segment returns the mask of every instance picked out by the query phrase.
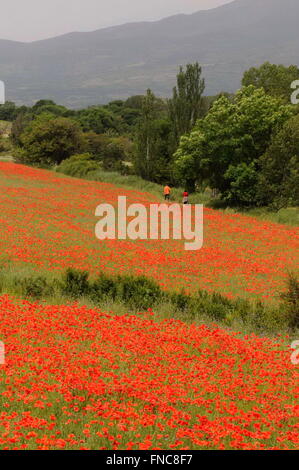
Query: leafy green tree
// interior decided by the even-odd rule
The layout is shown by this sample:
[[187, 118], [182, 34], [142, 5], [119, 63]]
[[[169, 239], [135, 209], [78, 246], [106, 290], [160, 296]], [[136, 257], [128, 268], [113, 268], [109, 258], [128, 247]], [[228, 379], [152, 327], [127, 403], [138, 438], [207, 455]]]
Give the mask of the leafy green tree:
[[31, 110], [32, 114], [35, 116], [46, 113], [52, 114], [55, 116], [60, 116], [69, 117], [75, 114], [75, 112], [67, 109], [66, 107], [59, 105], [57, 105], [54, 101], [50, 100], [39, 100], [39, 101], [35, 103]]
[[169, 144], [171, 132], [170, 122], [160, 117], [160, 101], [149, 89], [143, 100], [142, 112], [136, 134], [136, 144], [135, 161], [134, 163], [137, 174], [146, 179], [158, 182], [169, 179], [169, 165], [170, 161]]
[[174, 134], [177, 142], [179, 142], [179, 138], [183, 135], [190, 132], [197, 120], [201, 116], [202, 106], [202, 97], [205, 87], [205, 80], [201, 77], [202, 71], [200, 64], [197, 63], [193, 64], [188, 64], [185, 71], [182, 66], [177, 77], [177, 85], [173, 90], [173, 96], [171, 100], [169, 100], [169, 114], [173, 127]]
[[223, 195], [224, 200], [231, 205], [238, 205], [247, 206], [256, 205], [258, 200], [257, 197], [257, 187], [258, 175], [257, 168], [258, 166], [256, 161], [252, 161], [251, 163], [247, 163], [243, 162], [235, 166], [231, 165], [225, 173], [225, 178], [229, 184], [228, 188]]
[[299, 205], [299, 116], [296, 115], [285, 123], [282, 129], [273, 139], [265, 154], [261, 157], [260, 164], [259, 181], [257, 195], [261, 205], [271, 205], [277, 209], [288, 206], [294, 206]]
[[0, 105], [0, 120], [9, 121], [11, 121], [10, 122], [14, 120], [17, 114], [17, 108], [15, 104], [15, 103], [8, 101], [5, 103]]
[[19, 112], [16, 118], [13, 122], [12, 124], [11, 135], [11, 140], [14, 146], [21, 146], [21, 136], [25, 129], [30, 123], [33, 119], [33, 117], [31, 113], [27, 112]]
[[151, 162], [154, 157], [154, 149], [155, 135], [153, 123], [157, 116], [155, 105], [156, 97], [149, 88], [146, 95], [143, 99], [142, 112], [137, 132], [137, 156], [135, 164], [138, 173], [143, 177], [150, 180], [150, 170]]
[[237, 194], [232, 194], [233, 173], [238, 180], [241, 172], [245, 171], [244, 165], [237, 170], [232, 169], [244, 163], [249, 166], [250, 179], [252, 183], [254, 166], [250, 164], [256, 161], [265, 151], [269, 144], [272, 134], [276, 132], [293, 113], [292, 107], [282, 104], [280, 100], [267, 95], [262, 89], [256, 89], [251, 86], [242, 88], [236, 95], [234, 102], [224, 96], [215, 101], [206, 117], [198, 121], [190, 135], [182, 137], [180, 145], [175, 155], [175, 172], [177, 181], [189, 183], [189, 188], [198, 183], [208, 183], [211, 188], [219, 190], [223, 197], [228, 197], [236, 202], [245, 203], [239, 199]]
[[290, 103], [290, 99], [292, 91], [291, 86], [292, 82], [299, 79], [299, 69], [295, 64], [288, 67], [281, 65], [277, 65], [267, 62], [258, 68], [253, 67], [244, 73], [242, 84], [244, 86], [254, 85], [257, 88], [263, 88], [267, 94], [277, 98], [281, 98], [286, 103]]
[[133, 147], [133, 143], [127, 136], [110, 136], [107, 134], [97, 134], [90, 132], [84, 135], [86, 143], [86, 149], [92, 156], [95, 160], [102, 163], [102, 167], [107, 170], [123, 170], [123, 162], [132, 162]]
[[121, 126], [120, 118], [115, 115], [112, 111], [101, 106], [93, 106], [79, 111], [78, 111], [76, 117], [81, 125], [85, 132], [92, 131], [98, 134], [104, 134], [107, 130], [112, 129], [118, 132]]
[[62, 117], [54, 117], [53, 115], [43, 114], [33, 121], [28, 126], [20, 137], [20, 146], [17, 151], [17, 158], [21, 161], [25, 163], [44, 165], [58, 164], [65, 159], [80, 152], [84, 145], [84, 140], [82, 132], [78, 123], [70, 119]]

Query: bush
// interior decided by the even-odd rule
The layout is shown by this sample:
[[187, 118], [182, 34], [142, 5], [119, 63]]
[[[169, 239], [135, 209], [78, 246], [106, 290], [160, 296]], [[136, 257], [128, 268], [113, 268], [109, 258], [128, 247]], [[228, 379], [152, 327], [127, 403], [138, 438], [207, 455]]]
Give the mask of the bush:
[[281, 298], [284, 302], [286, 309], [287, 320], [290, 328], [299, 328], [299, 282], [297, 277], [292, 273], [290, 273], [288, 278], [287, 285], [287, 292], [282, 294], [281, 293]]
[[111, 298], [111, 299], [115, 300], [117, 296], [117, 284], [115, 280], [109, 277], [102, 272], [99, 277], [95, 280], [91, 286], [91, 298], [96, 302], [102, 301], [102, 300]]
[[19, 138], [21, 152], [17, 152], [17, 159], [22, 163], [36, 165], [49, 165], [58, 164], [72, 155], [80, 152], [84, 144], [83, 134], [78, 123], [68, 118], [60, 117], [55, 117], [50, 114], [42, 114], [29, 124]]
[[22, 297], [30, 297], [38, 299], [46, 298], [55, 294], [61, 295], [69, 299], [76, 299], [83, 298], [88, 299], [100, 305], [104, 301], [116, 301], [124, 304], [130, 311], [138, 309], [139, 311], [166, 306], [168, 315], [179, 318], [184, 321], [210, 320], [224, 324], [230, 327], [244, 327], [259, 334], [289, 332], [299, 327], [299, 285], [298, 280], [294, 275], [290, 275], [288, 282], [288, 290], [280, 296], [285, 302], [277, 307], [269, 306], [261, 302], [253, 303], [243, 299], [229, 299], [218, 293], [209, 293], [205, 291], [200, 291], [195, 295], [190, 295], [182, 291], [178, 293], [163, 292], [156, 282], [143, 276], [139, 277], [129, 276], [113, 276], [102, 273], [94, 280], [90, 281], [88, 272], [68, 269], [61, 279], [54, 279], [50, 281], [43, 277], [14, 278], [12, 283], [7, 281], [7, 274], [3, 268], [0, 272], [0, 290], [16, 293]]
[[299, 115], [296, 116], [287, 121], [281, 130], [274, 137], [269, 147], [260, 160], [260, 166], [259, 183], [257, 189], [257, 195], [262, 205], [268, 205], [278, 210], [283, 207], [292, 206], [297, 206], [299, 203]]
[[171, 295], [171, 302], [175, 307], [178, 310], [183, 312], [188, 310], [190, 307], [190, 297], [186, 295], [184, 290], [182, 290], [181, 293], [176, 293]]
[[99, 168], [99, 164], [93, 160], [91, 155], [88, 153], [80, 154], [74, 155], [69, 158], [65, 160], [57, 167], [56, 171], [67, 175], [81, 178], [86, 176], [89, 172], [97, 170]]
[[25, 278], [20, 281], [16, 280], [15, 279], [15, 283], [20, 286], [23, 297], [31, 297], [36, 299], [40, 299], [48, 296], [53, 293], [53, 287], [49, 285], [46, 279], [42, 277], [33, 278], [29, 277], [30, 278]]
[[90, 287], [88, 279], [89, 275], [87, 271], [80, 271], [70, 268], [66, 272], [63, 278], [61, 288], [64, 295], [74, 298], [78, 298], [87, 295], [90, 291]]
[[162, 294], [160, 286], [152, 280], [145, 277], [146, 276], [138, 277], [125, 276], [117, 278], [118, 288], [118, 295], [120, 300], [124, 301], [127, 305], [141, 309], [147, 309], [153, 307], [154, 304], [161, 299]]

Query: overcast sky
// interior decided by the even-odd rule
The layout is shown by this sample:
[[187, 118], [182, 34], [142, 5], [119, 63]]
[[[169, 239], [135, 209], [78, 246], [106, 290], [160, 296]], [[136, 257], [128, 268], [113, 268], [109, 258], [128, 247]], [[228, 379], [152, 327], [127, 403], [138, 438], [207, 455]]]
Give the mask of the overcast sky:
[[73, 31], [87, 31], [132, 21], [154, 20], [178, 13], [191, 13], [201, 9], [212, 8], [227, 3], [233, 0], [0, 0], [0, 39], [7, 39], [23, 41], [31, 41], [46, 38]]

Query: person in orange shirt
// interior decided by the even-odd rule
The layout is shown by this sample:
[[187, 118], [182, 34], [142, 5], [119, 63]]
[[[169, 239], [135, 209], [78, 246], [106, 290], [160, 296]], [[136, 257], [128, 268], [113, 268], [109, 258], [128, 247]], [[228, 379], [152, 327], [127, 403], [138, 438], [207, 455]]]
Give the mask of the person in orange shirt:
[[170, 199], [171, 188], [167, 185], [164, 188], [164, 199], [169, 201]]

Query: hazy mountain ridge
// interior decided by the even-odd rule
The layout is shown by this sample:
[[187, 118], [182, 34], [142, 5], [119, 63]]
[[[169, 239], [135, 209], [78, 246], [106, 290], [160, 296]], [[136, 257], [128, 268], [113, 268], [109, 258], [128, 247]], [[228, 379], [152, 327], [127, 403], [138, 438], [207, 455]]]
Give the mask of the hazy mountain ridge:
[[250, 66], [259, 64], [267, 60], [272, 62], [299, 65], [298, 55], [299, 37], [297, 22], [299, 15], [299, 1], [293, 0], [259, 0], [237, 0], [221, 7], [188, 15], [177, 15], [154, 22], [133, 23], [103, 29], [87, 33], [71, 33], [54, 38], [30, 43], [22, 43], [0, 40], [0, 78], [6, 82], [7, 90], [7, 98], [19, 102], [30, 103], [35, 100], [47, 97], [70, 106], [81, 106], [94, 103], [103, 103], [115, 98], [123, 98], [133, 94], [143, 93], [150, 86], [157, 94], [165, 95], [169, 94], [175, 82], [175, 76], [179, 65], [196, 60], [203, 64], [207, 85], [207, 94], [213, 94], [222, 90], [233, 91], [239, 86], [243, 71]]

